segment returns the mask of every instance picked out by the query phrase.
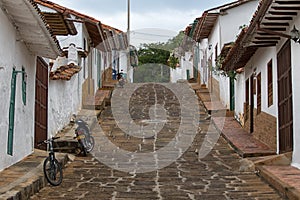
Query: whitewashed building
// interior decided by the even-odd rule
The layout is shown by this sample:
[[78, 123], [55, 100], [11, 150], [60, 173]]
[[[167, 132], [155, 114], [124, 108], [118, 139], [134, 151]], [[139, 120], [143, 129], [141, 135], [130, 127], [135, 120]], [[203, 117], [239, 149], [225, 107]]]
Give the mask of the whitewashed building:
[[[245, 129], [263, 142], [267, 144], [279, 153], [293, 152], [292, 165], [300, 169], [300, 137], [298, 133], [300, 130], [300, 126], [297, 122], [300, 118], [299, 110], [300, 108], [299, 102], [300, 94], [299, 90], [300, 84], [298, 76], [300, 72], [299, 66], [300, 60], [299, 56], [300, 51], [299, 38], [299, 34], [293, 26], [300, 28], [299, 6], [299, 1], [282, 1], [278, 2], [270, 0], [263, 0], [260, 4], [249, 26], [242, 31], [223, 63], [224, 70], [235, 70], [239, 69], [243, 72], [238, 75], [235, 84], [235, 114], [240, 122], [245, 126]], [[298, 37], [294, 38], [295, 42], [291, 39], [293, 35]]]
[[38, 81], [36, 74], [40, 56], [48, 58], [55, 58], [60, 54], [61, 50], [56, 39], [51, 33], [43, 19], [40, 11], [32, 0], [2, 0], [0, 6], [0, 22], [1, 26], [0, 31], [0, 40], [1, 44], [0, 53], [0, 102], [1, 100], [0, 109], [2, 116], [0, 119], [0, 134], [1, 138], [0, 143], [0, 171], [19, 161], [33, 152], [34, 148], [34, 143], [37, 139], [35, 135], [35, 119], [39, 117], [40, 111], [35, 109], [37, 93], [36, 89]]
[[237, 1], [207, 10], [203, 12], [202, 16], [196, 19], [193, 24], [186, 29], [186, 34], [198, 43], [194, 46], [194, 61], [195, 69], [198, 69], [200, 78], [199, 81], [202, 86], [206, 86], [210, 91], [216, 95], [227, 108], [233, 109], [234, 107], [230, 101], [234, 95], [229, 93], [230, 85], [230, 79], [226, 76], [221, 75], [219, 69], [219, 65], [224, 53], [229, 45], [235, 40], [240, 31], [241, 27], [248, 25], [258, 5], [258, 0], [244, 0], [240, 1]]
[[[50, 26], [56, 34], [61, 46], [63, 49], [63, 54], [54, 60], [48, 60], [47, 62], [50, 66], [50, 76], [48, 91], [48, 113], [47, 128], [41, 133], [42, 137], [52, 136], [68, 124], [73, 114], [77, 114], [81, 108], [90, 103], [89, 100], [94, 99], [95, 92], [102, 87], [105, 81], [112, 79], [112, 68], [120, 72], [120, 63], [127, 59], [127, 55], [123, 53], [126, 48], [126, 38], [122, 31], [101, 23], [99, 20], [93, 18], [49, 1], [41, 0], [34, 0], [38, 4]], [[125, 64], [124, 69], [128, 66]]]
[[193, 58], [193, 56], [192, 52], [185, 52], [183, 56], [180, 57], [180, 61], [179, 65], [175, 68], [173, 69], [172, 67], [170, 70], [170, 80], [172, 83], [176, 83], [179, 80], [189, 80], [194, 78]]

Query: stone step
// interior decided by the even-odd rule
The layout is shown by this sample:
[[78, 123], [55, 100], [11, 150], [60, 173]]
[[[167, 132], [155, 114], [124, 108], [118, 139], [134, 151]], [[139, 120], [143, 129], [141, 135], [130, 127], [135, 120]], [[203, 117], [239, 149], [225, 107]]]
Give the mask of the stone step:
[[54, 149], [56, 152], [67, 153], [75, 153], [75, 148], [78, 147], [78, 141], [74, 139], [75, 140], [58, 140], [54, 141]]
[[[28, 199], [43, 188], [48, 185], [48, 183], [45, 178], [43, 172], [43, 163], [45, 159], [48, 155], [48, 152], [41, 150], [35, 149], [33, 153], [24, 159], [8, 168], [0, 172], [0, 199]], [[57, 153], [55, 155], [60, 164], [64, 167], [70, 161], [74, 159], [72, 155], [67, 154], [63, 154]]]

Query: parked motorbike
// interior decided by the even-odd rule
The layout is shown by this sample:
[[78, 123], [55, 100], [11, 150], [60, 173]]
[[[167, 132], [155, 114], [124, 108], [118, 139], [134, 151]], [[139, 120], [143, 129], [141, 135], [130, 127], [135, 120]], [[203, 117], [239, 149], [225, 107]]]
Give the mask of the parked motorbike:
[[125, 81], [123, 77], [119, 79], [118, 82], [119, 85], [122, 89], [124, 87], [125, 83]]
[[78, 143], [78, 147], [75, 149], [75, 153], [78, 155], [82, 154], [85, 156], [90, 152], [93, 150], [95, 142], [87, 123], [81, 119], [76, 119], [75, 122], [77, 126], [77, 127], [75, 130], [75, 135], [74, 139], [77, 139]]

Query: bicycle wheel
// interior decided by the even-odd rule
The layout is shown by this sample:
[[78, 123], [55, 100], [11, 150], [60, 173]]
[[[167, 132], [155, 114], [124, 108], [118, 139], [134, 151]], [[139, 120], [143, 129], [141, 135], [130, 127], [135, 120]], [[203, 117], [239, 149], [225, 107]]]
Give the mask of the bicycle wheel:
[[93, 136], [89, 136], [89, 141], [86, 140], [86, 150], [88, 153], [92, 151], [94, 147], [95, 141]]
[[44, 172], [44, 174], [47, 180], [51, 185], [56, 186], [60, 185], [62, 183], [63, 175], [62, 168], [57, 159], [54, 159], [51, 163], [50, 157], [47, 157], [44, 162], [43, 168]]

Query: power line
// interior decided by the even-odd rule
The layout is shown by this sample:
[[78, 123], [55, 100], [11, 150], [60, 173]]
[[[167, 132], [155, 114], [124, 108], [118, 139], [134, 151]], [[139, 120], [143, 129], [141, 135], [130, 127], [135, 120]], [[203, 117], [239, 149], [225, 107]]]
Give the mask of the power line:
[[158, 34], [148, 33], [140, 32], [132, 31], [132, 33], [137, 34], [147, 35], [152, 36], [163, 37], [165, 37], [170, 38], [175, 36], [166, 35], [162, 35]]

